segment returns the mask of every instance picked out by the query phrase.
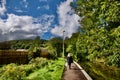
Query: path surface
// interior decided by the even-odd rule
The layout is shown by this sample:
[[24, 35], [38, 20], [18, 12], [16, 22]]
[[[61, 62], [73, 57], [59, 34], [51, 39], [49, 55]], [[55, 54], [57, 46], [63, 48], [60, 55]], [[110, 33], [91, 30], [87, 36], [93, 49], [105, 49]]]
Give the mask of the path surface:
[[87, 79], [78, 67], [73, 63], [72, 64], [71, 69], [65, 68], [65, 70], [63, 74], [62, 80], [87, 80]]

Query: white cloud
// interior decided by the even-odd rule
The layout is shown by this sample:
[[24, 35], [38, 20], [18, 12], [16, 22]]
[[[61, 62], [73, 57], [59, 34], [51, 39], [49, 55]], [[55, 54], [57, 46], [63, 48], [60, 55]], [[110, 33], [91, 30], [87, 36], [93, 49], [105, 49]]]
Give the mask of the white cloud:
[[6, 0], [1, 0], [0, 3], [0, 16], [4, 15], [4, 14], [6, 10], [6, 6], [5, 8], [6, 2]]
[[42, 7], [38, 6], [37, 9], [38, 10]]
[[70, 4], [70, 2], [74, 1], [72, 0], [68, 0], [66, 1], [61, 3], [60, 6], [58, 6], [57, 10], [58, 8], [57, 12], [59, 16], [59, 25], [56, 25], [51, 31], [52, 34], [59, 36], [63, 36], [63, 32], [65, 29], [65, 36], [67, 37], [71, 37], [72, 35], [72, 33], [76, 32], [78, 28], [79, 25], [80, 27], [78, 20], [80, 20], [80, 17], [77, 15], [73, 13], [75, 12], [71, 9]]
[[14, 11], [21, 13], [25, 11], [21, 10], [18, 10], [20, 9]]
[[49, 25], [50, 26], [54, 19], [54, 16], [52, 15], [43, 15], [43, 16], [38, 18], [34, 18], [30, 16], [18, 16], [14, 14], [8, 14], [8, 19], [4, 20], [0, 19], [0, 41], [12, 40], [17, 39], [32, 38], [33, 38], [38, 35], [41, 34], [41, 35], [48, 31], [50, 29]]

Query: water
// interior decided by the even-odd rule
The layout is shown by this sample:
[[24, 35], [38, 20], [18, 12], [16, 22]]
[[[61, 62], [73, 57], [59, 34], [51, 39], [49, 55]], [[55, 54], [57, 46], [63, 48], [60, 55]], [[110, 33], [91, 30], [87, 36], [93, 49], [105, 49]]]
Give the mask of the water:
[[120, 68], [115, 67], [107, 66], [102, 63], [95, 63], [87, 62], [83, 62], [79, 64], [85, 69], [85, 70], [92, 78], [94, 80], [120, 80]]

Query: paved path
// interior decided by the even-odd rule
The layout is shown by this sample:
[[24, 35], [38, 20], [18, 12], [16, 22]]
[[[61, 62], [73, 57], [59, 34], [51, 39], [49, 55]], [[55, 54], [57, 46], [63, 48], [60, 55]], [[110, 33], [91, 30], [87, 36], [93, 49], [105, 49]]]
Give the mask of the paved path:
[[62, 80], [87, 80], [87, 79], [83, 74], [79, 68], [74, 64], [76, 63], [72, 63], [71, 69], [65, 68], [62, 78]]

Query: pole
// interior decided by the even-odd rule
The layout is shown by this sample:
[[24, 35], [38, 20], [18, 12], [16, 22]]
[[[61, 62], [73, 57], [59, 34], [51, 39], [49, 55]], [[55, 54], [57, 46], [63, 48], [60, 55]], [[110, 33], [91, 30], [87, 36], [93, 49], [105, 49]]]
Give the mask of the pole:
[[66, 31], [63, 31], [63, 53], [62, 57], [64, 58], [64, 32]]

